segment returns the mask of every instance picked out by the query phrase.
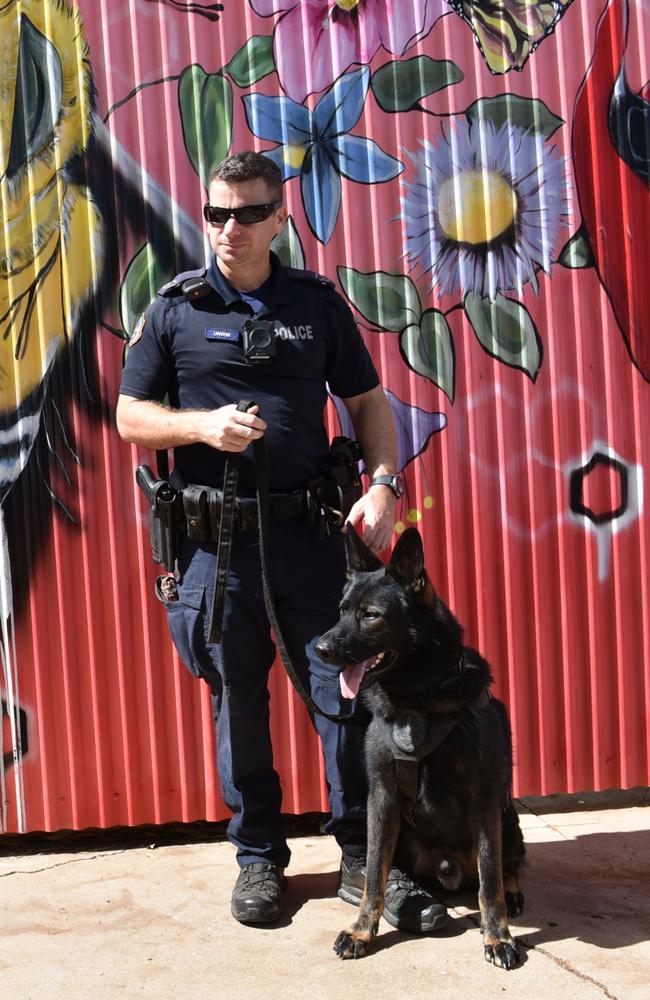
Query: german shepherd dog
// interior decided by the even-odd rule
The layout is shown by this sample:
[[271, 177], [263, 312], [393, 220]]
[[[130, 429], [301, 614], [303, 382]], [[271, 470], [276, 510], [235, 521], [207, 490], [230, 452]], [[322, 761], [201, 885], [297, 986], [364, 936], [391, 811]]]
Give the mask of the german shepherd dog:
[[467, 880], [479, 882], [479, 902], [485, 959], [507, 970], [517, 966], [520, 954], [508, 928], [508, 916], [518, 915], [524, 907], [517, 877], [526, 852], [511, 794], [512, 755], [510, 727], [504, 705], [489, 694], [490, 666], [476, 651], [463, 645], [460, 625], [432, 587], [425, 570], [422, 542], [418, 530], [410, 527], [400, 536], [387, 567], [382, 564], [349, 525], [346, 532], [348, 579], [342, 598], [339, 622], [321, 637], [316, 650], [326, 663], [341, 667], [342, 693], [351, 698], [361, 689], [362, 699], [372, 716], [364, 743], [369, 782], [367, 879], [356, 922], [339, 934], [333, 947], [341, 958], [363, 958], [377, 932], [383, 908], [386, 883], [394, 856], [417, 878], [435, 877], [445, 889], [456, 890]]

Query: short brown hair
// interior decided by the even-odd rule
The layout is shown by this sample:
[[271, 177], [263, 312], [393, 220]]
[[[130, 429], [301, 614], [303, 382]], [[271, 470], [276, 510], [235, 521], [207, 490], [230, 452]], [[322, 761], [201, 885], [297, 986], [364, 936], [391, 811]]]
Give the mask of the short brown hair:
[[281, 201], [283, 189], [283, 177], [281, 171], [274, 161], [260, 153], [249, 151], [244, 151], [232, 155], [221, 161], [213, 170], [209, 179], [209, 186], [215, 181], [221, 181], [227, 183], [238, 183], [260, 179], [265, 181], [273, 199]]

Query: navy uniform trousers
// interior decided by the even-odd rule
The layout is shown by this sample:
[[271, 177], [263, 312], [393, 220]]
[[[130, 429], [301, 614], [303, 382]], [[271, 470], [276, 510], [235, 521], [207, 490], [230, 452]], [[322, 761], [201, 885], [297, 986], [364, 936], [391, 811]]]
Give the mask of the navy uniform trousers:
[[[211, 688], [217, 739], [217, 763], [223, 798], [233, 815], [228, 827], [228, 839], [236, 846], [239, 865], [264, 860], [285, 868], [291, 855], [286, 842], [286, 821], [281, 814], [281, 787], [274, 765], [269, 729], [268, 675], [276, 653], [264, 604], [257, 530], [235, 534], [224, 613], [222, 643], [208, 644], [207, 635], [214, 586], [216, 547], [185, 539], [179, 562], [179, 601], [167, 605], [170, 633], [181, 658], [192, 673], [206, 681]], [[338, 619], [338, 606], [345, 578], [344, 540], [337, 528], [322, 542], [313, 538], [309, 529], [301, 523], [271, 522], [269, 529], [270, 582], [280, 626], [298, 674], [317, 705], [331, 714], [350, 713], [354, 704], [340, 697], [338, 673], [327, 667], [313, 651], [318, 638]], [[342, 726], [315, 714], [313, 719], [322, 743], [331, 812], [326, 828], [348, 854], [365, 854], [365, 806], [367, 791], [362, 747], [364, 727]]]

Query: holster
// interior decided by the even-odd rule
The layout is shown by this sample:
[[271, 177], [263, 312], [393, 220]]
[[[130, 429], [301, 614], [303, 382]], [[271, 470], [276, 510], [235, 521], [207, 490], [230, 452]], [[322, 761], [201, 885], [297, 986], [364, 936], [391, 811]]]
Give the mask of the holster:
[[136, 482], [143, 491], [150, 505], [149, 510], [150, 541], [153, 560], [167, 570], [173, 573], [180, 546], [180, 540], [183, 521], [180, 498], [180, 493], [175, 490], [167, 480], [155, 478], [149, 466], [141, 464], [136, 471]]
[[319, 475], [308, 482], [305, 487], [305, 505], [307, 522], [318, 539], [328, 535], [331, 525], [343, 525], [353, 505], [362, 495], [362, 486], [357, 463], [361, 457], [361, 447], [359, 443], [344, 437], [335, 437], [332, 442], [327, 462]]

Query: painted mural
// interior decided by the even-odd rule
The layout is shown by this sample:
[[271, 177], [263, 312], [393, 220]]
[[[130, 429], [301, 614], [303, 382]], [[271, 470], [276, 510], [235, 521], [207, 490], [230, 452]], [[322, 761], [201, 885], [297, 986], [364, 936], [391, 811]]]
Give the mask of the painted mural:
[[[395, 420], [407, 490], [394, 531], [419, 524], [436, 584], [495, 667], [496, 686], [514, 721], [517, 794], [649, 783], [648, 519], [644, 506], [650, 371], [650, 77], [645, 40], [650, 34], [650, 12], [640, 0], [154, 0], [115, 0], [108, 9], [89, 0], [0, 0], [0, 629], [2, 717], [1, 832], [225, 817], [212, 765], [209, 707], [174, 659], [152, 591], [144, 511], [132, 480], [137, 454], [118, 440], [112, 421], [122, 359], [138, 317], [166, 279], [206, 259], [201, 214], [210, 169], [230, 152], [251, 147], [268, 154], [282, 170], [290, 218], [274, 249], [286, 263], [327, 273], [351, 306], [379, 371]], [[324, 802], [315, 740], [278, 673], [275, 684], [277, 754], [289, 813], [320, 809]], [[332, 398], [329, 417], [333, 430], [350, 431], [340, 402]]]

